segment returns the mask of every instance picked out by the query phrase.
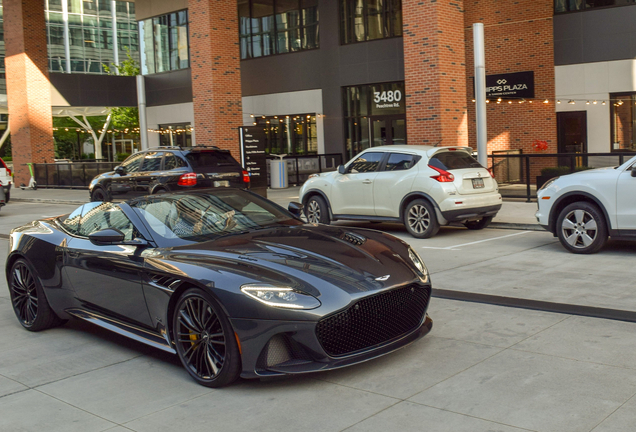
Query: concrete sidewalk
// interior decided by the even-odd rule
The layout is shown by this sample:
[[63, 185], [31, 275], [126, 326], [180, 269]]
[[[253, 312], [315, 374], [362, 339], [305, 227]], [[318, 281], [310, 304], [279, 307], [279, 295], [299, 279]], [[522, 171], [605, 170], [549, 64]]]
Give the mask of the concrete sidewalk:
[[[80, 205], [90, 201], [87, 189], [53, 189], [23, 190], [16, 188], [11, 190], [11, 201], [22, 202], [35, 202], [51, 204], [59, 204]], [[528, 203], [516, 200], [512, 201], [504, 201], [502, 208], [491, 225], [492, 228], [522, 229], [529, 230], [542, 230], [533, 216], [537, 209], [537, 203]], [[284, 189], [268, 189], [268, 195], [269, 199], [286, 208], [290, 201], [297, 201], [300, 187], [291, 187]]]

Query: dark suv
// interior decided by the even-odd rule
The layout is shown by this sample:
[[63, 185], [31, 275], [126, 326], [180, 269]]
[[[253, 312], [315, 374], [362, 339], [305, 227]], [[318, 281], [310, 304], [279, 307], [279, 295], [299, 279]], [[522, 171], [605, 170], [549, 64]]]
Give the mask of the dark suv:
[[125, 195], [129, 197], [168, 192], [194, 188], [233, 187], [248, 188], [250, 183], [249, 173], [232, 157], [229, 151], [213, 147], [205, 147], [201, 146], [184, 148], [183, 147], [157, 147], [136, 153], [130, 156], [112, 172], [103, 173], [95, 177], [89, 185], [89, 192], [92, 201], [110, 201], [114, 195]]

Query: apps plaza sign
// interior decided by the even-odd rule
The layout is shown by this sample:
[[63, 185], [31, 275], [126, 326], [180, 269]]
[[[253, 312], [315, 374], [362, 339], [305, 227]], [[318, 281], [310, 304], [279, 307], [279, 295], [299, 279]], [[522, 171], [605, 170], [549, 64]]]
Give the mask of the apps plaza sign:
[[526, 98], [530, 99], [535, 97], [534, 88], [534, 71], [521, 72], [506, 74], [486, 75], [486, 99], [495, 99], [499, 98], [506, 99], [519, 99]]

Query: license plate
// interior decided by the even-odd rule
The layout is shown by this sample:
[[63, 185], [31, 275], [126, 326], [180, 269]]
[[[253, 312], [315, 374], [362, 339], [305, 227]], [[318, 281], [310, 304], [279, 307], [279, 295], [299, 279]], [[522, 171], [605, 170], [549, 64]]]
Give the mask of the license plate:
[[478, 178], [476, 179], [472, 179], [473, 188], [475, 189], [484, 188], [484, 181], [482, 178]]
[[229, 181], [214, 181], [214, 187], [229, 187]]

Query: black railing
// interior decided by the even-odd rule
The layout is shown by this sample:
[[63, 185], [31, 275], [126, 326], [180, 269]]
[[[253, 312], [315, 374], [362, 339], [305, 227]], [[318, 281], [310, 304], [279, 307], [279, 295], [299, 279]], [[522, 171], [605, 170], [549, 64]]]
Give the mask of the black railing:
[[37, 183], [38, 187], [49, 188], [57, 188], [86, 189], [93, 178], [99, 174], [111, 171], [121, 162], [72, 162], [70, 163], [39, 163], [33, 164], [34, 176]]
[[[529, 202], [536, 197], [537, 190], [550, 178], [587, 169], [617, 166], [621, 165], [628, 160], [636, 155], [636, 153], [622, 152], [613, 152], [611, 153], [568, 153], [546, 154], [492, 154], [488, 155], [493, 174], [499, 185], [501, 195], [505, 198], [524, 198]], [[547, 173], [542, 176], [542, 170]], [[517, 175], [511, 176], [511, 171]]]
[[[343, 163], [342, 153], [334, 154], [305, 155], [299, 156], [285, 156], [284, 159], [287, 164], [288, 179], [290, 185], [300, 185], [306, 181], [308, 177], [312, 174], [333, 171], [337, 170], [337, 167]], [[278, 157], [269, 157], [270, 160], [278, 160]], [[269, 163], [268, 165], [268, 175], [269, 173]]]

